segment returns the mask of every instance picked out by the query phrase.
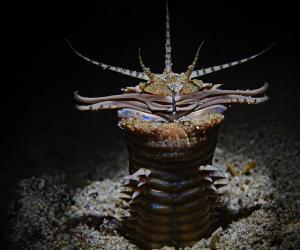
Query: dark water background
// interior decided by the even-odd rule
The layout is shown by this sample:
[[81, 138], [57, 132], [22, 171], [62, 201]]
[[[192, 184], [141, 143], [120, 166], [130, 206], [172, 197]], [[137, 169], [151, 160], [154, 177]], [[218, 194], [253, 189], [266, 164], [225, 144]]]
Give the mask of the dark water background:
[[[137, 56], [138, 48], [141, 48], [145, 64], [155, 72], [162, 72], [164, 64], [165, 14], [165, 5], [163, 1], [133, 1], [111, 2], [98, 1], [98, 5], [90, 4], [33, 4], [11, 5], [4, 8], [4, 28], [1, 32], [4, 36], [4, 45], [1, 52], [2, 61], [5, 65], [1, 83], [2, 100], [1, 117], [1, 139], [3, 148], [0, 164], [1, 225], [4, 230], [6, 217], [18, 181], [31, 176], [65, 174], [68, 181], [76, 185], [80, 183], [80, 172], [90, 170], [89, 178], [93, 178], [93, 166], [101, 166], [101, 162], [113, 159], [115, 154], [124, 150], [113, 112], [89, 113], [81, 113], [74, 109], [73, 91], [78, 90], [84, 96], [102, 96], [120, 93], [121, 87], [137, 85], [138, 80], [100, 69], [84, 61], [75, 55], [66, 44], [65, 37], [69, 39], [77, 49], [87, 56], [108, 64], [136, 70], [140, 70]], [[288, 134], [299, 139], [300, 99], [299, 65], [297, 51], [298, 41], [297, 34], [299, 29], [297, 15], [299, 11], [295, 6], [285, 3], [267, 5], [246, 3], [230, 6], [224, 3], [204, 4], [199, 1], [169, 1], [171, 20], [171, 36], [174, 71], [183, 72], [191, 62], [198, 46], [204, 38], [205, 44], [200, 53], [198, 68], [215, 65], [249, 56], [267, 47], [276, 40], [276, 45], [271, 51], [249, 63], [203, 77], [204, 82], [223, 83], [225, 88], [232, 89], [255, 88], [267, 81], [271, 84], [268, 94], [271, 98], [268, 104], [253, 109], [241, 107], [233, 109], [225, 129], [230, 134], [230, 123], [234, 123], [259, 120], [261, 116], [269, 118], [270, 124], [276, 119], [276, 126], [282, 126], [284, 132], [278, 136], [284, 137]]]

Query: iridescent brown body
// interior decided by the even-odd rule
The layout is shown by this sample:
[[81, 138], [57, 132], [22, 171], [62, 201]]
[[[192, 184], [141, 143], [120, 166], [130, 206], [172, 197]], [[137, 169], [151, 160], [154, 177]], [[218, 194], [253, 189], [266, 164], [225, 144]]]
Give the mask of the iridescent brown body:
[[70, 45], [77, 55], [97, 66], [147, 81], [134, 86], [123, 89], [124, 94], [93, 98], [80, 96], [76, 91], [74, 95], [75, 99], [85, 105], [75, 106], [82, 111], [94, 111], [106, 109], [118, 109], [119, 126], [124, 133], [129, 154], [129, 171], [130, 175], [125, 177], [128, 181], [124, 186], [122, 199], [128, 202], [129, 217], [123, 218], [122, 225], [122, 233], [144, 249], [160, 248], [166, 246], [182, 247], [191, 246], [202, 238], [208, 236], [218, 225], [218, 216], [216, 208], [221, 200], [221, 193], [219, 188], [225, 185], [225, 177], [218, 168], [211, 165], [214, 152], [216, 145], [219, 125], [223, 119], [226, 106], [233, 104], [256, 104], [264, 102], [269, 98], [262, 96], [266, 92], [267, 84], [257, 89], [251, 90], [219, 90], [220, 84], [205, 83], [194, 78], [246, 62], [255, 58], [267, 50], [250, 57], [221, 65], [198, 70], [194, 70], [196, 65], [201, 44], [192, 63], [185, 72], [179, 74], [172, 71], [169, 20], [169, 13], [167, 8], [165, 70], [160, 74], [154, 74], [144, 64], [139, 54], [139, 60], [143, 72], [139, 72], [112, 66], [92, 60], [80, 54]]
[[[129, 155], [129, 172], [134, 175], [139, 169], [149, 170], [149, 176], [141, 174], [139, 180], [130, 180], [125, 192], [128, 196], [130, 218], [124, 218], [124, 228], [126, 233], [136, 244], [144, 249], [160, 248], [167, 245], [176, 247], [192, 246], [200, 239], [210, 234], [217, 226], [218, 217], [215, 209], [219, 203], [221, 193], [216, 188], [220, 183], [215, 186], [215, 182], [221, 179], [225, 176], [211, 165], [217, 138], [219, 124], [223, 117], [216, 115], [206, 122], [188, 121], [154, 126], [137, 120], [124, 120], [119, 123], [125, 134]], [[208, 166], [202, 169], [198, 166]]]

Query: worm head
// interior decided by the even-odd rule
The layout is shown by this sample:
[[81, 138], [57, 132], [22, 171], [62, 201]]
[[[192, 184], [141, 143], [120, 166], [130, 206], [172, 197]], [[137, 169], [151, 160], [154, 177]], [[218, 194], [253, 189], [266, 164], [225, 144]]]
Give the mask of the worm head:
[[[199, 52], [203, 42], [202, 42], [198, 49], [193, 63], [189, 66], [187, 71], [180, 74], [172, 72], [171, 65], [168, 65], [168, 61], [166, 61], [166, 65], [163, 74], [155, 74], [151, 73], [150, 69], [145, 66], [142, 60], [140, 52], [139, 55], [139, 61], [144, 73], [148, 76], [149, 79], [147, 83], [140, 83], [139, 86], [142, 92], [155, 95], [163, 96], [182, 95], [186, 95], [194, 93], [208, 86], [200, 80], [194, 79], [194, 80], [190, 78], [197, 61]], [[171, 44], [168, 40], [166, 44]], [[170, 57], [170, 55], [166, 54], [166, 57]]]
[[[253, 59], [270, 49], [273, 45], [261, 52], [246, 58], [215, 66], [201, 69], [195, 70], [199, 52], [203, 44], [203, 41], [199, 46], [192, 63], [185, 72], [179, 73], [175, 73], [172, 69], [170, 31], [168, 7], [167, 6], [166, 21], [165, 65], [165, 67], [162, 73], [155, 73], [151, 72], [150, 68], [146, 67], [142, 59], [140, 50], [138, 57], [142, 71], [140, 72], [113, 66], [95, 61], [86, 57], [74, 49], [70, 43], [69, 44], [75, 53], [83, 59], [100, 67], [136, 78], [145, 80], [136, 86], [123, 89], [125, 93], [118, 95], [91, 98], [80, 96], [76, 91], [74, 94], [76, 100], [89, 105], [81, 105], [76, 107], [80, 110], [91, 110], [93, 111], [105, 109], [124, 109], [133, 111], [121, 112], [122, 116], [135, 116], [137, 111], [143, 113], [139, 113], [139, 117], [146, 117], [151, 120], [156, 120], [161, 118], [169, 120], [176, 120], [183, 116], [203, 109], [208, 110], [216, 105], [228, 105], [236, 103], [254, 104], [266, 101], [269, 98], [260, 95], [266, 94], [267, 84], [257, 89], [251, 90], [223, 90], [219, 89], [220, 85], [204, 83], [200, 80], [195, 78], [243, 63]], [[145, 116], [145, 113], [152, 116]]]

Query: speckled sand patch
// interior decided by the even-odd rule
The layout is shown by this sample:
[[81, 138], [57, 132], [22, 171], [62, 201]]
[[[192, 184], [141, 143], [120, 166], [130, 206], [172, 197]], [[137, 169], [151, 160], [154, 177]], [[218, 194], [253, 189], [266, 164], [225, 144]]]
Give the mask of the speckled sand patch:
[[[108, 233], [100, 227], [96, 229], [84, 223], [69, 223], [79, 218], [87, 216], [112, 216], [118, 218], [127, 215], [126, 209], [126, 203], [119, 199], [122, 179], [97, 181], [92, 182], [83, 187], [74, 190], [68, 189], [61, 179], [48, 177], [32, 178], [20, 182], [19, 197], [16, 202], [13, 215], [10, 223], [12, 232], [11, 237], [15, 249], [132, 249], [138, 248], [113, 230]], [[253, 160], [242, 154], [232, 153], [217, 147], [214, 159], [214, 164], [225, 172], [228, 178], [228, 186], [224, 187], [224, 217], [223, 230], [221, 226], [210, 238], [199, 241], [194, 247], [185, 249], [287, 249], [278, 247], [283, 244], [287, 246], [291, 245], [299, 231], [299, 220], [288, 217], [286, 221], [290, 222], [283, 225], [278, 218], [278, 211], [284, 212], [286, 204], [278, 205], [273, 196], [276, 191], [272, 181], [265, 171], [266, 166], [260, 161], [255, 163], [255, 168], [244, 174], [233, 176], [227, 170], [229, 162], [235, 167], [237, 172], [241, 173], [244, 165]], [[68, 231], [64, 227], [69, 224]], [[166, 247], [162, 249], [174, 249]]]

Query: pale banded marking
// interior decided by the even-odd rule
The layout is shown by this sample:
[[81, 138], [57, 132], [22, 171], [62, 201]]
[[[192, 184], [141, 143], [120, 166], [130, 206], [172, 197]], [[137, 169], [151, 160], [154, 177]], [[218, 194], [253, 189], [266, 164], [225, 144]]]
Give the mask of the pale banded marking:
[[238, 65], [253, 59], [261, 55], [266, 52], [270, 49], [276, 44], [274, 43], [266, 49], [252, 56], [239, 60], [238, 60], [220, 65], [198, 70], [192, 72], [191, 77], [191, 79], [194, 78], [208, 74], [214, 72], [227, 68], [233, 66]]
[[210, 172], [216, 171], [220, 171], [217, 167], [210, 165], [204, 165], [206, 166], [201, 165], [199, 168], [200, 171], [212, 171]]
[[66, 40], [71, 49], [79, 56], [85, 60], [96, 65], [101, 67], [102, 69], [106, 69], [120, 73], [126, 75], [141, 79], [146, 80], [148, 80], [148, 78], [146, 74], [142, 72], [139, 72], [127, 69], [124, 69], [120, 67], [117, 67], [106, 64], [99, 62], [93, 60], [83, 55], [76, 50], [66, 38]]
[[144, 121], [163, 122], [167, 122], [167, 120], [166, 119], [162, 117], [157, 115], [151, 114], [133, 109], [123, 108], [125, 109], [119, 109], [117, 113], [120, 120], [123, 119], [135, 118], [140, 119]]
[[166, 72], [170, 72], [172, 71], [171, 66], [172, 66], [171, 57], [171, 49], [170, 32], [169, 14], [168, 6], [168, 2], [166, 2], [166, 34], [165, 53], [165, 70]]

